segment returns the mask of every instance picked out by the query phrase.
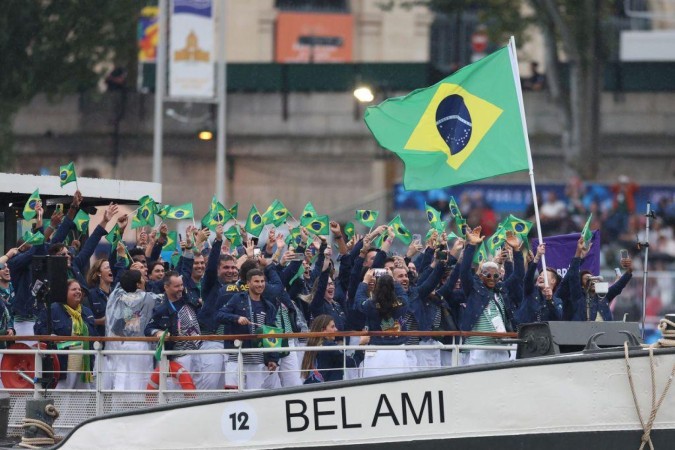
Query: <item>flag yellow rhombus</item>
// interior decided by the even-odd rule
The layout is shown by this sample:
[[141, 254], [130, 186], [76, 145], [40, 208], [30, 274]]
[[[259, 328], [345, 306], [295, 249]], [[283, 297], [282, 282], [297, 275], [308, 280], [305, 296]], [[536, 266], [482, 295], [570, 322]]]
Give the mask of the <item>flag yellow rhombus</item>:
[[[454, 169], [458, 169], [477, 147], [485, 135], [501, 115], [503, 110], [489, 102], [468, 92], [459, 85], [450, 83], [441, 83], [407, 142], [404, 148], [408, 150], [436, 152], [444, 152], [447, 156], [447, 164]], [[436, 111], [440, 103], [447, 97], [454, 94], [461, 96], [471, 116], [471, 136], [465, 147], [459, 152], [453, 155], [449, 147], [438, 131], [436, 121]]]

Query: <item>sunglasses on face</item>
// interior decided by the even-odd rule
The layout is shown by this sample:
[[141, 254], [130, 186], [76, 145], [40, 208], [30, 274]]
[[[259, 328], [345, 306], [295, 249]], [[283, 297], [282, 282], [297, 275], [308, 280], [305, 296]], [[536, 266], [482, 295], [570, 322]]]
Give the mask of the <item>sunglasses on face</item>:
[[492, 278], [493, 279], [497, 279], [499, 278], [499, 274], [497, 273], [482, 273], [482, 276], [488, 279]]

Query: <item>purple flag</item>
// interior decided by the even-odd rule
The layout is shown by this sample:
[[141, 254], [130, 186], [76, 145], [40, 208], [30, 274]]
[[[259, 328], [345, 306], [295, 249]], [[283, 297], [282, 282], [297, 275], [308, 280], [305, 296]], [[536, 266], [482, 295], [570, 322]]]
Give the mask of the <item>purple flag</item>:
[[[577, 243], [581, 233], [572, 233], [572, 234], [544, 237], [544, 241], [546, 245], [546, 255], [545, 253], [547, 267], [553, 267], [561, 277], [565, 275], [575, 254]], [[599, 230], [594, 230], [592, 240], [591, 238], [592, 246], [581, 266], [581, 270], [589, 270], [595, 275], [599, 275], [600, 271], [600, 234]], [[538, 239], [532, 239], [531, 247], [534, 253], [538, 245]], [[538, 268], [541, 270], [541, 261]]]

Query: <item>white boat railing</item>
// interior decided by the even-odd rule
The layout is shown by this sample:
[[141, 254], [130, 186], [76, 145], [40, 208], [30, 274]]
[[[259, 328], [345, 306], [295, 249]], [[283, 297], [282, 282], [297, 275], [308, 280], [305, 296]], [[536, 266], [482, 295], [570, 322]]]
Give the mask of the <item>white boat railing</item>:
[[[32, 355], [35, 371], [24, 373], [23, 378], [34, 384], [32, 388], [11, 389], [3, 387], [1, 391], [10, 394], [10, 415], [8, 431], [9, 436], [18, 436], [21, 432], [21, 424], [25, 411], [25, 401], [31, 398], [42, 398], [53, 399], [61, 415], [54, 425], [57, 432], [64, 434], [86, 419], [104, 414], [124, 412], [141, 408], [191, 400], [210, 399], [244, 391], [244, 355], [248, 354], [272, 352], [289, 352], [289, 357], [297, 357], [298, 352], [313, 351], [319, 352], [341, 350], [346, 355], [354, 351], [377, 351], [400, 350], [416, 351], [437, 350], [450, 353], [439, 366], [410, 367], [410, 371], [459, 366], [461, 353], [471, 350], [492, 350], [515, 351], [515, 345], [475, 345], [453, 344], [413, 345], [349, 345], [341, 342], [334, 346], [263, 348], [241, 348], [241, 341], [234, 341], [240, 345], [232, 349], [184, 350], [164, 350], [157, 365], [159, 369], [158, 389], [132, 390], [104, 389], [104, 377], [119, 375], [105, 370], [104, 360], [119, 355], [146, 355], [149, 359], [154, 357], [155, 350], [105, 350], [97, 341], [91, 350], [62, 350], [38, 348], [20, 349], [0, 349], [0, 355]], [[167, 380], [170, 376], [169, 365], [172, 355], [186, 355], [221, 354], [236, 358], [236, 372], [228, 375], [236, 375], [237, 385], [220, 389], [205, 389], [185, 390], [173, 388]], [[47, 355], [86, 355], [95, 356], [97, 362], [92, 366], [94, 378], [91, 389], [45, 389], [38, 380], [48, 374], [43, 369], [42, 358]], [[345, 355], [342, 367], [334, 370], [359, 370], [347, 367]], [[396, 371], [396, 367], [387, 366], [382, 368]], [[144, 372], [150, 381], [151, 372]], [[216, 372], [224, 375], [228, 372]]]

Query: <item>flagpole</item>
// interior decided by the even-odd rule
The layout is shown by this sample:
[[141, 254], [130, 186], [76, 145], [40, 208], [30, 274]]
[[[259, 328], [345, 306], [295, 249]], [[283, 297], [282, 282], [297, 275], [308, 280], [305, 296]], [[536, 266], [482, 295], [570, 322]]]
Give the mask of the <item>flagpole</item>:
[[[520, 112], [528, 161], [528, 171], [530, 180], [534, 210], [539, 244], [544, 244], [542, 235], [537, 196], [534, 175], [534, 171], [525, 113], [517, 57], [515, 39], [512, 35], [509, 41], [509, 51], [510, 59]], [[542, 273], [545, 273], [547, 269], [545, 256], [544, 254], [541, 255]], [[544, 276], [544, 283], [546, 288], [549, 288], [548, 280], [548, 276]]]

